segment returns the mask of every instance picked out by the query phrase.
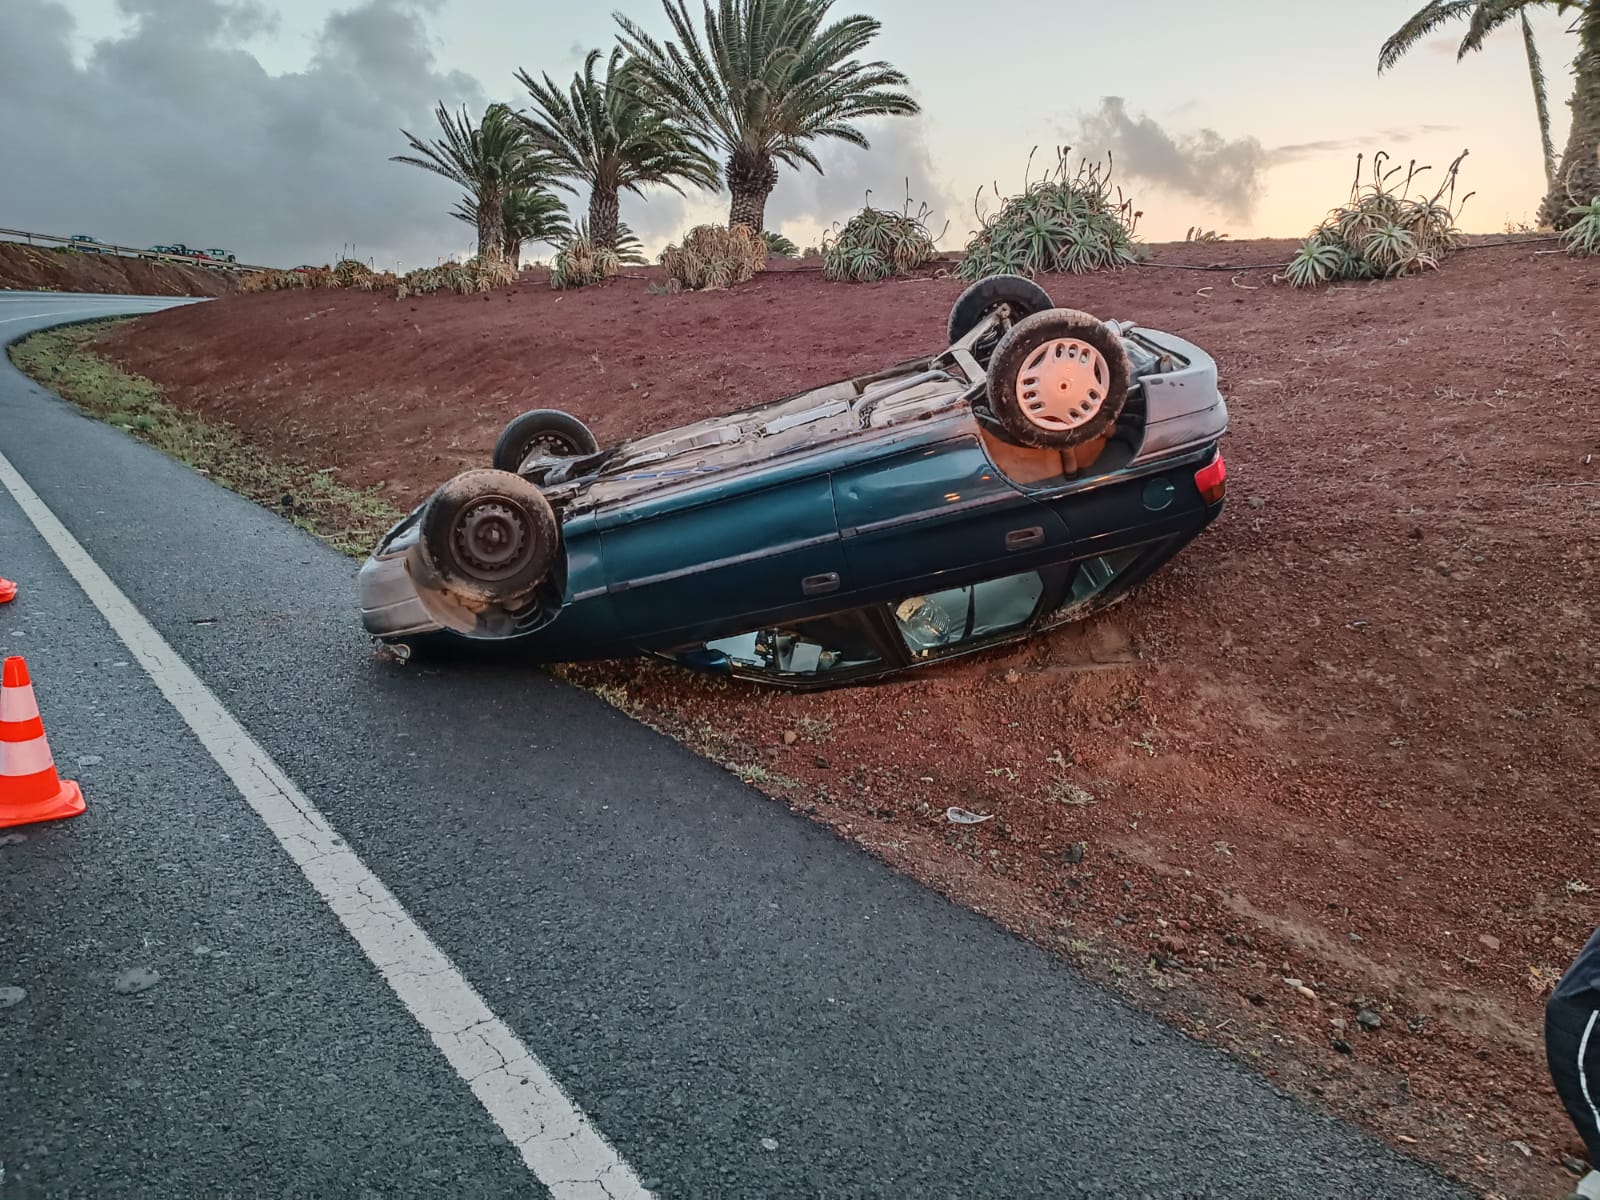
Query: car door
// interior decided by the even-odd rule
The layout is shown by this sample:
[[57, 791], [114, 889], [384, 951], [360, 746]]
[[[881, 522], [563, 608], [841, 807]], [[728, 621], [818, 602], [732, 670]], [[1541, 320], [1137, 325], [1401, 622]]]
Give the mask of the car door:
[[793, 612], [841, 591], [844, 565], [828, 475], [824, 473], [785, 480], [738, 494], [701, 493], [697, 502], [685, 505], [686, 496], [663, 496], [631, 503], [599, 518], [607, 586], [623, 635], [651, 640], [665, 633], [683, 633], [687, 639], [700, 631], [754, 626], [764, 619]]
[[992, 570], [996, 564], [1015, 564], [1016, 570], [1059, 553], [1069, 534], [1064, 522], [1046, 506], [1035, 502], [1003, 476], [984, 453], [975, 436], [968, 435], [834, 472], [833, 499], [843, 544], [848, 589], [863, 592], [919, 585], [950, 572]]

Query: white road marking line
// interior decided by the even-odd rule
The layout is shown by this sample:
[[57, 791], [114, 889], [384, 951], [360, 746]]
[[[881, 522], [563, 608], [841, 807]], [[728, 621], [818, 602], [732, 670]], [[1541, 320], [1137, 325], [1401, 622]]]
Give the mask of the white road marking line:
[[524, 1162], [556, 1200], [654, 1200], [632, 1169], [572, 1102], [541, 1062], [526, 1048], [311, 803], [119, 589], [0, 452], [0, 479], [32, 524], [275, 837], [520, 1154]]

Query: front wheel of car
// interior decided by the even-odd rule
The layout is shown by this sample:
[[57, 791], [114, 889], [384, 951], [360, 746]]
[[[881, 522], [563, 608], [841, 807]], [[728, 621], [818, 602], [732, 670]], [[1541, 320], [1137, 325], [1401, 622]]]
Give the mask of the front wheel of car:
[[548, 500], [533, 484], [513, 473], [480, 468], [462, 473], [441, 486], [428, 501], [421, 518], [420, 541], [430, 564], [446, 589], [470, 605], [513, 607], [533, 594], [549, 574], [560, 548], [560, 523]]
[[1093, 315], [1071, 309], [1053, 309], [1030, 316], [1008, 330], [994, 351], [987, 369], [987, 401], [1009, 440], [1023, 446], [1064, 449], [1095, 441], [1113, 429], [1126, 400], [1131, 374], [1128, 358], [1118, 335]]
[[597, 452], [599, 442], [584, 423], [570, 414], [556, 410], [535, 410], [521, 414], [506, 425], [493, 451], [492, 462], [495, 469], [516, 473], [531, 456], [556, 458], [585, 456]]

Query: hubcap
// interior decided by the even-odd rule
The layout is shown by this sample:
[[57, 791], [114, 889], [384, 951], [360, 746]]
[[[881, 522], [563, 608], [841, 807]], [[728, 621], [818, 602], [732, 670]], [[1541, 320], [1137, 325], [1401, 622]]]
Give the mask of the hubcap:
[[477, 578], [496, 581], [515, 573], [523, 564], [530, 549], [530, 532], [525, 516], [507, 502], [496, 499], [485, 499], [473, 504], [463, 512], [455, 527], [455, 541], [459, 559]]
[[1022, 411], [1030, 422], [1041, 429], [1062, 431], [1082, 427], [1099, 412], [1108, 394], [1110, 370], [1104, 356], [1092, 344], [1073, 338], [1060, 338], [1048, 342], [1027, 358], [1017, 375], [1015, 393]]

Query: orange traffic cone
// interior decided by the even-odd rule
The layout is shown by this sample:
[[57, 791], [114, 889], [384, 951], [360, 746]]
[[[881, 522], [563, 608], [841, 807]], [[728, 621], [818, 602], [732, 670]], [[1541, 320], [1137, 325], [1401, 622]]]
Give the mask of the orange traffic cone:
[[0, 828], [66, 818], [84, 813], [86, 806], [77, 783], [60, 780], [49, 749], [25, 661], [19, 656], [5, 658], [0, 683]]
[[13, 581], [0, 577], [0, 604], [14, 600], [18, 592], [18, 585]]

